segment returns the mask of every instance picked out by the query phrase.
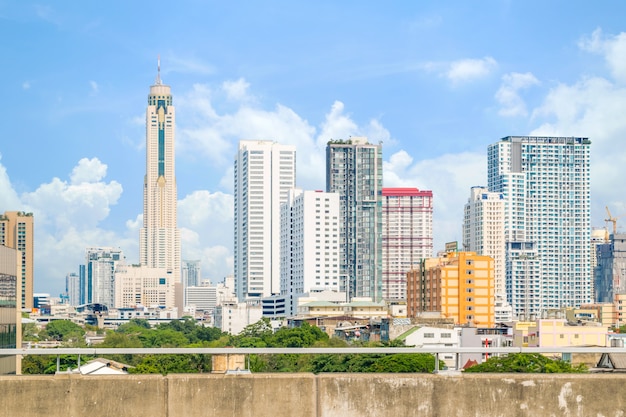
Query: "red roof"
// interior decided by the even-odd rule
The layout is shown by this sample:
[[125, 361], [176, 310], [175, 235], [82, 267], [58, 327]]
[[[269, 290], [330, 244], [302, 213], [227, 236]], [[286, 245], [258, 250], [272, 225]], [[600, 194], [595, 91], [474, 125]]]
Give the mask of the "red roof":
[[415, 196], [428, 197], [432, 197], [432, 191], [428, 190], [424, 190], [420, 191], [419, 189], [415, 188], [382, 188], [382, 196]]

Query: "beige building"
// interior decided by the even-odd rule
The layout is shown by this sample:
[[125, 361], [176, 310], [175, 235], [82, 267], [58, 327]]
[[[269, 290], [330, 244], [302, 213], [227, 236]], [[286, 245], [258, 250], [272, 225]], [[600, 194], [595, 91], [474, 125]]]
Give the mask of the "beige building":
[[[21, 348], [21, 341], [22, 337], [21, 326], [21, 310], [20, 305], [21, 281], [18, 276], [19, 266], [22, 261], [21, 252], [4, 246], [0, 246], [0, 349], [10, 349]], [[21, 356], [0, 356], [0, 374], [21, 374]]]
[[[577, 346], [596, 346], [605, 347], [607, 343], [608, 328], [599, 324], [597, 325], [572, 325], [565, 319], [542, 319], [535, 322], [530, 322], [525, 330], [521, 327], [515, 329], [514, 345], [522, 347], [556, 347], [554, 348]], [[525, 331], [526, 335], [517, 333]]]
[[34, 271], [33, 253], [34, 249], [33, 224], [33, 217], [32, 213], [28, 213], [16, 211], [9, 211], [0, 216], [0, 245], [15, 249], [21, 252], [19, 269], [21, 293], [21, 308], [30, 311], [33, 307], [33, 293]]
[[130, 265], [118, 265], [115, 274], [115, 308], [133, 308], [139, 305], [147, 307], [156, 306], [164, 306], [167, 308], [175, 308], [175, 285], [169, 276], [166, 268], [152, 268], [144, 266]]

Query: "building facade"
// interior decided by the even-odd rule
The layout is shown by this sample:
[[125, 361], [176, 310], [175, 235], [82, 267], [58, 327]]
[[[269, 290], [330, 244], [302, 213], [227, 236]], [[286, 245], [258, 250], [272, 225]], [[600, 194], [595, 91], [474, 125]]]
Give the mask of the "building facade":
[[68, 303], [72, 306], [77, 306], [81, 304], [81, 300], [80, 296], [81, 292], [80, 285], [80, 279], [79, 274], [74, 272], [66, 274], [66, 292]]
[[33, 214], [17, 211], [8, 211], [0, 216], [0, 245], [6, 246], [20, 251], [21, 255], [21, 265], [19, 273], [21, 282], [20, 287], [21, 308], [25, 310], [31, 310], [33, 306], [34, 260], [34, 225]]
[[115, 302], [114, 304], [116, 308], [136, 308], [140, 306], [149, 307], [171, 309], [175, 308], [175, 289], [173, 284], [169, 279], [169, 271], [165, 268], [154, 268], [141, 265], [132, 265], [120, 264], [115, 275]]
[[[12, 349], [21, 348], [22, 333], [21, 328], [21, 291], [20, 286], [22, 281], [18, 272], [22, 264], [22, 252], [16, 249], [0, 245], [0, 349]], [[17, 355], [8, 355], [6, 356], [0, 356], [0, 375], [9, 374], [21, 374], [21, 356]]]
[[594, 270], [594, 301], [597, 303], [613, 303], [617, 294], [626, 294], [626, 234], [611, 234], [609, 242], [597, 245], [597, 264]]
[[341, 285], [339, 263], [339, 236], [340, 232], [339, 213], [339, 195], [335, 193], [329, 193], [318, 191], [305, 191], [298, 189], [289, 190], [287, 202], [281, 206], [281, 294], [287, 298], [289, 315], [295, 314], [295, 299], [298, 295], [311, 291], [319, 291], [326, 290], [339, 291]]
[[491, 257], [477, 254], [473, 252], [451, 252], [441, 257], [423, 260], [419, 268], [415, 268], [407, 273], [407, 312], [410, 317], [415, 317], [424, 312], [440, 312], [442, 317], [454, 319], [455, 323], [459, 325], [471, 324], [480, 327], [493, 327], [495, 320], [494, 261]]
[[433, 196], [432, 191], [423, 190], [421, 191], [416, 188], [382, 188], [382, 297], [386, 300], [406, 300], [406, 274], [415, 265], [419, 265], [422, 259], [432, 257], [433, 253], [433, 231], [432, 227], [433, 217]]
[[255, 299], [280, 294], [280, 205], [287, 202], [289, 190], [295, 187], [296, 169], [296, 151], [294, 146], [280, 144], [270, 141], [245, 141], [241, 140], [234, 164], [234, 266], [236, 294], [239, 300]]
[[185, 307], [188, 305], [187, 292], [187, 288], [192, 287], [196, 287], [200, 285], [202, 280], [201, 275], [200, 260], [182, 260], [182, 264], [181, 277], [183, 292], [183, 304]]
[[326, 150], [326, 191], [340, 194], [340, 218], [342, 230], [340, 234], [341, 272], [346, 282], [345, 289], [349, 297], [369, 297], [376, 302], [382, 300], [382, 146], [370, 144], [364, 137], [353, 137], [348, 140], [329, 141]]
[[103, 304], [110, 308], [115, 307], [115, 290], [116, 270], [119, 265], [124, 263], [125, 259], [122, 250], [118, 248], [108, 247], [100, 248], [86, 248], [85, 263], [86, 278], [85, 283], [86, 287], [84, 291], [87, 295], [85, 303], [90, 304], [94, 303]]
[[177, 192], [175, 170], [175, 127], [176, 123], [175, 112], [170, 87], [162, 83], [160, 76], [160, 62], [159, 71], [156, 78], [155, 84], [150, 87], [146, 112], [146, 171], [144, 182], [143, 226], [140, 233], [140, 261], [141, 265], [153, 268], [164, 268], [167, 272], [167, 279], [176, 284], [180, 283], [181, 265], [181, 254], [180, 233], [177, 227]]
[[[533, 255], [538, 262], [540, 270], [538, 282], [528, 281], [528, 275], [535, 276], [536, 271], [525, 270], [524, 266], [528, 257], [516, 258], [507, 252], [506, 286], [512, 290], [516, 288], [527, 290], [526, 298], [534, 299], [538, 305], [532, 307], [535, 313], [540, 313], [552, 309], [567, 307], [577, 307], [592, 301], [592, 280], [590, 266], [590, 142], [588, 138], [568, 137], [527, 137], [509, 136], [488, 147], [488, 187], [490, 191], [502, 194], [505, 200], [505, 238], [507, 242], [532, 246]], [[524, 309], [512, 298], [512, 293], [507, 293], [515, 312]], [[506, 245], [511, 250], [514, 246]]]

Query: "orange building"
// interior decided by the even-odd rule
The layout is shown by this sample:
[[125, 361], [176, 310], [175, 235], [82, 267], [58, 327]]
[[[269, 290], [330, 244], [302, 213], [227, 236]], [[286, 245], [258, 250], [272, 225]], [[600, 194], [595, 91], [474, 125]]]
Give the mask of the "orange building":
[[419, 268], [415, 268], [407, 273], [407, 310], [409, 317], [416, 317], [422, 312], [440, 312], [443, 317], [454, 319], [457, 325], [471, 324], [480, 327], [492, 327], [495, 323], [495, 298], [494, 259], [488, 256], [477, 255], [473, 252], [451, 252], [442, 257], [426, 259], [420, 264]]

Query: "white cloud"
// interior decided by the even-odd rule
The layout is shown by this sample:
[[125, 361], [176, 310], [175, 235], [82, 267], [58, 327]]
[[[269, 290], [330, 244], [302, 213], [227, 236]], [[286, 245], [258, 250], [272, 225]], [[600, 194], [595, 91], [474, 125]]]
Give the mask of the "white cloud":
[[584, 50], [602, 55], [605, 60], [614, 79], [621, 83], [626, 82], [626, 33], [623, 32], [614, 36], [604, 36], [601, 29], [597, 29], [588, 37], [584, 37], [579, 43], [579, 47]]
[[457, 84], [470, 81], [488, 76], [493, 70], [497, 68], [497, 62], [491, 57], [486, 57], [481, 59], [463, 59], [451, 63], [445, 74], [445, 76], [455, 84]]
[[[548, 92], [541, 106], [534, 110], [533, 119], [542, 121], [541, 125], [532, 131], [531, 135], [550, 135], [587, 137], [591, 139], [592, 225], [598, 227], [604, 226], [605, 211], [604, 207], [608, 205], [614, 214], [626, 212], [626, 205], [620, 191], [623, 180], [626, 176], [626, 148], [620, 145], [626, 134], [626, 87], [621, 84], [620, 79], [624, 75], [617, 65], [612, 67], [615, 80], [598, 77], [584, 77], [572, 84], [558, 84]], [[606, 53], [606, 59], [626, 61], [626, 49], [617, 46], [622, 43], [622, 35], [605, 40], [600, 37], [601, 33], [598, 29], [581, 45], [586, 51]]]
[[178, 221], [181, 232], [181, 242], [184, 259], [200, 259], [203, 278], [209, 278], [214, 282], [220, 281], [227, 275], [233, 272], [233, 195], [218, 192], [214, 193], [204, 190], [200, 190], [192, 193], [178, 202]]
[[508, 117], [517, 116], [525, 116], [528, 114], [525, 103], [519, 94], [519, 91], [540, 83], [531, 72], [523, 73], [514, 73], [505, 74], [502, 78], [502, 83], [495, 95], [496, 99], [502, 106], [498, 113], [502, 116]]
[[[5, 167], [0, 164], [0, 207], [7, 211], [26, 211], [23, 207], [17, 194], [12, 185], [8, 174]], [[1, 160], [1, 154], [0, 156], [0, 162]]]
[[228, 81], [224, 82], [222, 88], [226, 93], [228, 98], [235, 101], [247, 101], [249, 97], [248, 95], [248, 91], [250, 84], [242, 78], [235, 81]]
[[482, 154], [467, 152], [456, 154], [446, 154], [430, 159], [416, 161], [406, 151], [402, 150], [392, 155], [384, 164], [383, 171], [384, 187], [415, 187], [420, 189], [433, 191], [433, 225], [434, 247], [435, 251], [443, 249], [445, 241], [461, 241], [461, 227], [463, 216], [463, 207], [469, 196], [471, 186], [480, 185], [486, 185], [486, 153]]
[[83, 158], [79, 161], [77, 166], [73, 168], [70, 178], [72, 184], [78, 184], [88, 182], [98, 182], [106, 176], [107, 170], [108, 167], [96, 158], [89, 159]]
[[93, 96], [99, 92], [99, 87], [96, 81], [91, 80], [93, 81], [89, 81], [89, 82], [91, 88], [91, 92]]

